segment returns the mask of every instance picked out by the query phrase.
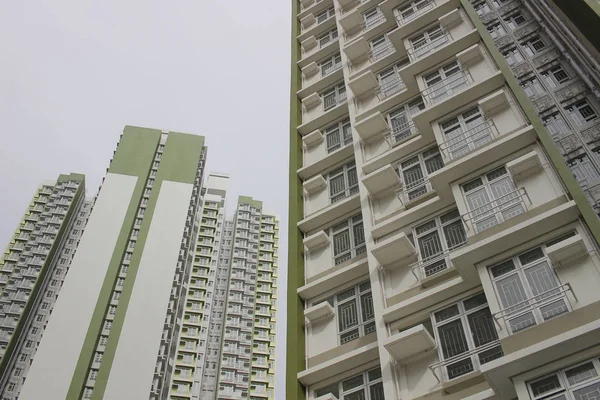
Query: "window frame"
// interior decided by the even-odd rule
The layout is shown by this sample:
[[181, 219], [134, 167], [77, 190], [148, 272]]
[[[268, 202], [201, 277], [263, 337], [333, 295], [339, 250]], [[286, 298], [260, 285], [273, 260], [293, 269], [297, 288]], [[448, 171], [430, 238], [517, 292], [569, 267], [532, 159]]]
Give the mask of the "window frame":
[[[564, 367], [558, 370], [527, 382], [526, 383], [529, 398], [533, 400], [566, 398], [570, 399], [575, 397], [573, 396], [575, 392], [589, 387], [592, 385], [600, 384], [600, 358], [598, 356]], [[571, 383], [566, 373], [591, 363], [596, 375], [578, 382]], [[536, 383], [544, 381], [556, 376], [556, 381], [560, 386], [538, 394], [534, 393], [533, 387]]]
[[[334, 262], [336, 266], [353, 259], [366, 252], [366, 244], [363, 220], [361, 212], [356, 215], [334, 225], [330, 229], [330, 236], [332, 244], [332, 254]], [[342, 250], [336, 254], [336, 237], [340, 237], [347, 231], [348, 248]], [[357, 229], [362, 234], [357, 236]]]
[[[351, 161], [332, 171], [327, 174], [327, 182], [330, 204], [333, 204], [346, 198], [358, 193], [358, 175], [355, 161]], [[332, 193], [333, 188], [332, 183], [335, 179], [339, 179], [341, 176], [343, 188], [334, 193]]]

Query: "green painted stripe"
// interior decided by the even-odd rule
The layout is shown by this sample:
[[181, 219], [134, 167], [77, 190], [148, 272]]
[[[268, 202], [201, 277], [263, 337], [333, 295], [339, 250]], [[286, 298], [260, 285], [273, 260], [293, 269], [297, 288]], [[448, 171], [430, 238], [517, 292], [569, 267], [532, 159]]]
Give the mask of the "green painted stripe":
[[[125, 251], [141, 200], [154, 157], [162, 131], [126, 126], [108, 173], [129, 175], [138, 177], [110, 262], [96, 305], [66, 398], [68, 400], [80, 400], [84, 387], [88, 369], [91, 365], [107, 309], [110, 302], [113, 288], [118, 276], [122, 259]], [[106, 385], [109, 369], [104, 368], [106, 364], [110, 365], [112, 361], [109, 356], [105, 356], [97, 377], [96, 386], [101, 388]], [[114, 322], [107, 346], [107, 351], [109, 345], [116, 347], [120, 331]], [[133, 263], [136, 252], [144, 246], [140, 243], [141, 233], [131, 261]], [[118, 316], [122, 304], [126, 305], [128, 298], [122, 295], [117, 312]], [[150, 220], [145, 218], [144, 221], [146, 230]], [[129, 273], [125, 283], [129, 282]]]
[[[98, 373], [93, 393], [92, 400], [99, 400], [103, 399], [118, 344], [119, 338], [124, 324], [129, 301], [131, 297], [144, 248], [162, 185], [163, 181], [172, 181], [193, 184], [204, 143], [204, 137], [170, 132], [164, 149], [155, 181], [139, 232], [135, 249], [131, 258], [128, 271], [110, 333], [99, 372]], [[158, 141], [145, 139], [144, 144], [150, 153], [150, 162], [144, 162], [140, 168], [147, 164], [146, 176], [151, 167], [155, 149]], [[133, 199], [139, 203], [145, 184], [146, 177], [138, 181]], [[103, 312], [100, 323], [102, 323], [103, 317], [110, 300], [110, 294], [114, 282], [114, 278], [109, 289], [108, 298], [105, 302], [103, 309], [100, 300], [98, 304]], [[121, 259], [123, 252], [121, 252], [116, 265], [116, 273], [118, 274]], [[142, 190], [138, 197], [135, 197], [140, 182]], [[129, 237], [129, 229], [126, 233], [125, 246]], [[158, 354], [158, 349], [147, 349], [152, 351]], [[96, 339], [101, 331], [97, 330]], [[157, 139], [161, 139], [159, 134]], [[133, 226], [133, 221], [129, 226]]]
[[238, 209], [241, 204], [246, 204], [251, 206], [262, 210], [263, 205], [263, 201], [256, 200], [251, 197], [247, 196], [238, 196]]
[[287, 334], [286, 357], [286, 400], [300, 400], [306, 397], [304, 388], [297, 379], [297, 374], [305, 368], [305, 352], [304, 309], [303, 302], [297, 294], [297, 289], [304, 284], [303, 237], [296, 224], [303, 218], [303, 206], [302, 183], [296, 172], [302, 165], [302, 142], [296, 127], [301, 124], [301, 104], [296, 94], [301, 86], [301, 77], [296, 63], [301, 57], [299, 44], [297, 40], [300, 30], [297, 16], [299, 12], [299, 1], [292, 0], [291, 61], [290, 116], [289, 212], [288, 219], [288, 258], [287, 299]]
[[468, 0], [460, 0], [462, 5], [479, 32], [485, 45], [506, 79], [507, 83], [537, 134], [538, 138], [567, 189], [570, 194], [575, 201], [584, 219], [597, 242], [600, 243], [600, 220], [595, 213], [582, 190], [542, 122], [529, 99], [519, 84], [508, 64], [500, 52], [496, 47], [492, 38], [487, 30], [479, 18], [474, 8]]
[[[81, 181], [69, 206], [65, 217], [61, 225], [45, 261], [35, 282], [28, 300], [20, 316], [4, 354], [0, 362], [0, 376], [2, 376], [7, 372], [8, 364], [16, 349], [21, 335], [27, 333], [23, 331], [26, 327], [27, 317], [32, 313], [35, 301], [42, 290], [44, 281], [56, 256], [65, 235], [68, 234], [67, 230], [72, 219], [76, 217], [77, 207], [81, 197], [85, 195], [85, 180], [83, 175], [79, 174], [74, 174], [70, 175], [60, 175], [62, 181], [77, 180]], [[39, 195], [39, 188], [35, 196]]]

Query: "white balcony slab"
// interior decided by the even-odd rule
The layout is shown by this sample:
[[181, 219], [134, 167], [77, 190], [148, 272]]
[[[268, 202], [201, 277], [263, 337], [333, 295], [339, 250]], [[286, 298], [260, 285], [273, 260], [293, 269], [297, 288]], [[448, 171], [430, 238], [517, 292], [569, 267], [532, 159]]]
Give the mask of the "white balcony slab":
[[554, 244], [546, 249], [548, 255], [551, 260], [554, 267], [559, 267], [568, 262], [587, 255], [588, 251], [580, 234], [576, 234], [576, 235]]
[[307, 300], [334, 289], [338, 286], [340, 282], [348, 282], [366, 276], [369, 272], [367, 258], [363, 258], [341, 268], [336, 269], [332, 267], [329, 273], [312, 280], [296, 290], [301, 299]]
[[435, 341], [423, 325], [421, 324], [393, 335], [387, 340], [384, 346], [396, 361], [401, 364], [408, 359], [429, 350], [435, 348]]
[[302, 68], [302, 73], [304, 76], [305, 77], [309, 77], [315, 74], [319, 71], [319, 67], [317, 63], [316, 62], [312, 62], [306, 66]]
[[478, 104], [482, 110], [484, 114], [488, 118], [494, 115], [498, 111], [509, 105], [509, 101], [508, 96], [504, 89], [502, 89], [493, 93], [478, 101]]
[[320, 303], [309, 308], [304, 311], [304, 315], [306, 320], [313, 324], [317, 322], [321, 321], [329, 317], [334, 317], [334, 309], [326, 300]]
[[323, 176], [322, 175], [318, 175], [316, 176], [303, 182], [303, 186], [304, 190], [308, 193], [314, 193], [327, 187], [327, 182]]
[[330, 393], [325, 395], [324, 395], [317, 398], [316, 400], [338, 400], [338, 398], [332, 394]]
[[297, 226], [301, 231], [306, 232], [312, 231], [322, 226], [325, 226], [331, 222], [360, 208], [360, 196], [358, 192], [344, 199], [331, 204], [324, 208], [307, 216], [302, 220], [298, 222]]
[[312, 49], [317, 46], [318, 43], [315, 37], [316, 36], [310, 36], [301, 42], [301, 45], [304, 51], [308, 51]]
[[382, 241], [377, 242], [373, 247], [372, 252], [373, 256], [376, 258], [380, 265], [384, 266], [396, 263], [405, 260], [409, 263], [415, 260], [417, 254], [415, 248], [407, 236], [404, 232], [399, 232], [399, 233]]
[[479, 44], [476, 44], [471, 46], [464, 50], [463, 50], [456, 54], [456, 58], [463, 67], [471, 64], [474, 62], [479, 60], [483, 58], [483, 54]]
[[356, 122], [355, 125], [355, 129], [359, 135], [363, 140], [367, 140], [372, 137], [388, 130], [388, 126], [385, 118], [381, 112], [376, 112], [368, 117]]
[[353, 156], [354, 153], [353, 146], [349, 144], [320, 158], [316, 161], [298, 169], [298, 176], [302, 179], [307, 179], [312, 176], [337, 164]]
[[462, 18], [459, 9], [455, 9], [445, 14], [438, 18], [439, 21], [442, 26], [449, 27], [454, 26], [462, 21]]
[[378, 87], [379, 83], [376, 77], [373, 72], [369, 70], [357, 76], [349, 82], [349, 86], [353, 93], [355, 97], [359, 97], [361, 95]]
[[340, 25], [345, 32], [349, 32], [358, 27], [363, 21], [362, 15], [356, 7], [355, 9], [343, 15], [339, 20]]
[[377, 342], [374, 342], [314, 366], [303, 371], [297, 374], [298, 381], [306, 386], [312, 385], [320, 381], [328, 379], [347, 371], [351, 370], [371, 361], [378, 359], [379, 355]]
[[363, 177], [362, 181], [365, 186], [371, 195], [375, 195], [381, 192], [386, 189], [392, 189], [399, 186], [401, 182], [399, 177], [397, 173], [391, 165], [387, 165]]
[[307, 237], [303, 240], [304, 247], [309, 250], [313, 250], [325, 246], [329, 244], [329, 237], [324, 231], [320, 231]]
[[506, 168], [510, 171], [511, 175], [517, 180], [522, 179], [532, 174], [536, 173], [542, 169], [542, 164], [539, 155], [536, 150], [532, 150], [532, 151], [511, 161], [506, 164]]
[[305, 16], [300, 20], [300, 24], [301, 23], [303, 30], [304, 30], [308, 29], [315, 24], [316, 24], [316, 19], [314, 15], [313, 14], [309, 14]]
[[318, 93], [314, 93], [302, 99], [302, 103], [305, 108], [309, 109], [314, 107], [321, 102], [321, 98]]
[[361, 37], [346, 44], [343, 49], [344, 52], [350, 61], [352, 61], [366, 55], [370, 49], [369, 45], [364, 37]]
[[303, 144], [307, 147], [311, 147], [316, 145], [320, 143], [324, 140], [324, 137], [321, 131], [318, 129], [302, 137]]

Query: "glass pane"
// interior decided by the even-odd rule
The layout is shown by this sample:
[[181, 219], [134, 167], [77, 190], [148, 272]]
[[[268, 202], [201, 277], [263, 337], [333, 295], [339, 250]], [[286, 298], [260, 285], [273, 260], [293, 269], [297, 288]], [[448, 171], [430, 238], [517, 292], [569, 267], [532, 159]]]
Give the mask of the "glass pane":
[[471, 357], [467, 358], [451, 364], [446, 367], [449, 380], [473, 371], [474, 369]]
[[460, 320], [456, 320], [445, 325], [438, 327], [438, 331], [440, 339], [441, 347], [444, 359], [447, 359], [454, 356], [468, 351], [468, 346], [465, 335], [464, 329]]
[[345, 192], [345, 180], [343, 175], [340, 175], [329, 179], [331, 180], [329, 181], [330, 191], [330, 197], [331, 197], [341, 192]]
[[334, 257], [342, 253], [347, 251], [351, 249], [349, 232], [348, 230], [335, 234], [333, 238], [334, 246]]
[[574, 385], [580, 383], [598, 376], [598, 374], [592, 362], [587, 363], [566, 371], [566, 376], [568, 380], [570, 385]]
[[485, 308], [468, 315], [468, 320], [474, 343], [476, 348], [498, 339], [497, 333], [494, 324], [489, 308]]
[[418, 238], [419, 249], [422, 260], [426, 260], [442, 252], [442, 247], [438, 232], [435, 231]]
[[355, 247], [365, 242], [364, 231], [363, 225], [362, 222], [353, 227], [354, 243]]
[[540, 312], [542, 313], [542, 317], [546, 320], [550, 319], [556, 316], [564, 313], [568, 311], [567, 305], [563, 299], [559, 300], [559, 301], [551, 303], [540, 308]]
[[586, 387], [585, 388], [574, 391], [574, 398], [577, 400], [596, 400], [600, 399], [600, 382], [599, 382]]
[[482, 305], [487, 304], [487, 300], [484, 293], [480, 293], [480, 294], [474, 296], [464, 301], [463, 303], [465, 310], [469, 311]]
[[425, 164], [426, 168], [428, 174], [430, 174], [444, 167], [444, 166], [441, 155], [437, 153], [437, 155], [425, 160]]
[[342, 382], [342, 389], [344, 392], [359, 387], [364, 384], [364, 379], [362, 374], [351, 378], [350, 378]]
[[441, 322], [454, 316], [459, 315], [459, 310], [457, 304], [452, 306], [445, 309], [435, 313], [435, 318], [436, 322]]
[[385, 400], [384, 397], [383, 383], [381, 382], [371, 386], [369, 389], [370, 393], [370, 400]]
[[462, 221], [459, 220], [447, 225], [443, 227], [444, 234], [446, 241], [447, 247], [450, 249], [457, 247], [466, 242], [466, 233], [463, 226]]
[[364, 389], [360, 389], [362, 390], [346, 395], [344, 395], [344, 400], [364, 400], [366, 399]]
[[378, 366], [378, 368], [371, 370], [368, 373], [368, 378], [369, 382], [376, 380], [382, 377], [381, 369]]
[[480, 364], [484, 364], [499, 358], [503, 356], [504, 354], [502, 349], [500, 345], [491, 349], [482, 352], [478, 354]]
[[496, 282], [496, 287], [502, 304], [505, 309], [508, 309], [507, 312], [516, 311], [516, 308], [511, 310], [510, 307], [526, 300], [527, 296], [522, 283], [518, 275], [516, 273], [501, 279]]
[[534, 396], [537, 397], [555, 390], [561, 388], [561, 384], [557, 375], [551, 376], [538, 381], [531, 384], [531, 389]]
[[[550, 291], [558, 286], [558, 283], [553, 271], [546, 260], [532, 267], [525, 269], [525, 274], [530, 287], [534, 295]], [[553, 291], [544, 296], [550, 296], [558, 292]]]
[[374, 318], [374, 311], [372, 297], [372, 293], [367, 293], [369, 294], [362, 295], [361, 298], [361, 307], [363, 322], [369, 321], [370, 320]]

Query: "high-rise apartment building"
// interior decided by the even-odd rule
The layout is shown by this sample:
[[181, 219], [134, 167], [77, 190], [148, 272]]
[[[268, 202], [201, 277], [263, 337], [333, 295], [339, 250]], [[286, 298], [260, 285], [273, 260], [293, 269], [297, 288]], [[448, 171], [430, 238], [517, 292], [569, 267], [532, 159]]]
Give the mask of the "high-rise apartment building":
[[60, 175], [56, 181], [42, 184], [36, 192], [0, 261], [0, 398], [8, 400], [17, 398], [24, 380], [26, 378], [39, 341], [50, 316], [51, 311], [61, 288], [91, 208], [91, 201], [85, 199], [85, 183], [84, 176], [79, 174]]
[[293, 1], [288, 306], [288, 327], [286, 399], [298, 399], [465, 399], [469, 400], [582, 399], [598, 398], [600, 391], [600, 281], [598, 198], [600, 120], [598, 51], [599, 3], [586, 0], [304, 0]]
[[198, 215], [206, 151], [204, 137], [128, 126], [124, 131], [95, 201], [59, 296], [56, 301], [18, 399], [152, 399], [167, 398], [185, 305], [185, 295], [193, 263], [195, 242], [199, 226]]
[[226, 214], [228, 175], [210, 173], [203, 191], [202, 207], [198, 215], [199, 232], [191, 276], [182, 323], [182, 331], [176, 357], [170, 395], [170, 399], [274, 399], [274, 357], [277, 289], [277, 274], [278, 222], [274, 216], [264, 212], [262, 202], [243, 196], [239, 197], [235, 216], [229, 219]]

